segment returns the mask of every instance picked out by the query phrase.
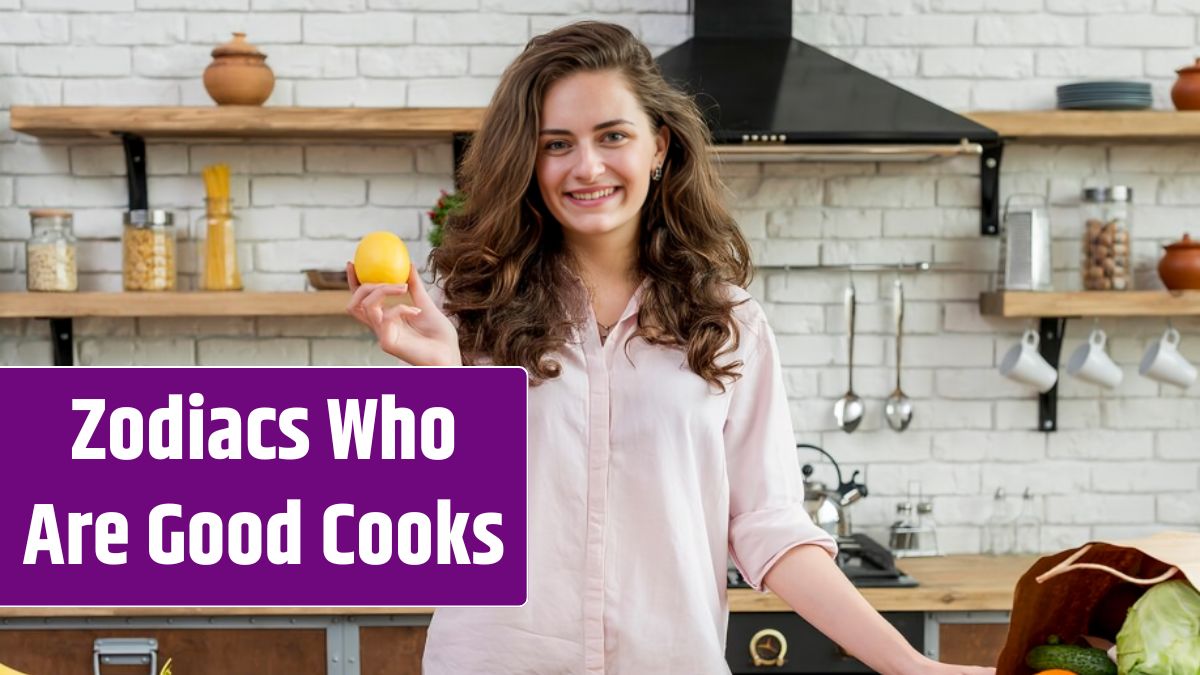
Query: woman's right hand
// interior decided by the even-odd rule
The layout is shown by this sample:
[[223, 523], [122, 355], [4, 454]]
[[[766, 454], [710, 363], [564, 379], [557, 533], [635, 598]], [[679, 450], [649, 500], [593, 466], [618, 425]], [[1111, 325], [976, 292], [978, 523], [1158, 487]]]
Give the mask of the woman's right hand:
[[[414, 366], [458, 366], [462, 364], [456, 329], [453, 324], [439, 309], [425, 290], [415, 266], [411, 270], [408, 284], [360, 284], [352, 262], [347, 264], [347, 277], [353, 295], [346, 311], [374, 332], [382, 350]], [[385, 308], [386, 297], [402, 295], [411, 290], [413, 305], [401, 304]]]

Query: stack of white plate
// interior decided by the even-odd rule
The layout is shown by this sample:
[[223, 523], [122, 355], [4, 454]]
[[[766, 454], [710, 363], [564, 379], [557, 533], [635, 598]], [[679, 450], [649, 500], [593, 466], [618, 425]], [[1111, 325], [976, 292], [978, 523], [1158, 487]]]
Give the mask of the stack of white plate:
[[1062, 109], [1093, 110], [1132, 110], [1147, 109], [1153, 105], [1150, 83], [1127, 81], [1087, 81], [1057, 86], [1057, 108]]

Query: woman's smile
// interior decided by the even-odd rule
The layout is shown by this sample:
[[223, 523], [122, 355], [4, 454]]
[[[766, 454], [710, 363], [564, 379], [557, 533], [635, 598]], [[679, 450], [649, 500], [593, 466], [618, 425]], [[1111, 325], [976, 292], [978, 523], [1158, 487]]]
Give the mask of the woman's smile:
[[569, 202], [576, 206], [587, 208], [594, 208], [609, 202], [619, 195], [621, 188], [617, 186], [607, 186], [575, 190], [565, 193]]

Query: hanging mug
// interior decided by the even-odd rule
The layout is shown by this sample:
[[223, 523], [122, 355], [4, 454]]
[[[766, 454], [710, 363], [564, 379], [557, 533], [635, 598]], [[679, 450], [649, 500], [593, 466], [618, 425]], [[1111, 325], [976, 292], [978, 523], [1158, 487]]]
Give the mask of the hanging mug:
[[1015, 381], [1031, 386], [1041, 393], [1045, 393], [1055, 386], [1057, 379], [1057, 370], [1047, 362], [1038, 351], [1038, 347], [1040, 339], [1038, 333], [1032, 329], [1026, 329], [1020, 342], [1009, 349], [999, 365], [999, 372], [1004, 376]]

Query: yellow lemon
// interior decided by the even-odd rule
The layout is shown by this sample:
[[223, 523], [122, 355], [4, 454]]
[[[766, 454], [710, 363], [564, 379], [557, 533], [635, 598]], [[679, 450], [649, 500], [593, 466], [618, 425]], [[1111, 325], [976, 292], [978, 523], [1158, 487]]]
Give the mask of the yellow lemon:
[[405, 244], [397, 235], [386, 231], [377, 231], [365, 235], [358, 244], [354, 258], [355, 271], [360, 283], [382, 283], [393, 284], [406, 283], [410, 273], [411, 261]]

